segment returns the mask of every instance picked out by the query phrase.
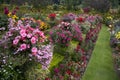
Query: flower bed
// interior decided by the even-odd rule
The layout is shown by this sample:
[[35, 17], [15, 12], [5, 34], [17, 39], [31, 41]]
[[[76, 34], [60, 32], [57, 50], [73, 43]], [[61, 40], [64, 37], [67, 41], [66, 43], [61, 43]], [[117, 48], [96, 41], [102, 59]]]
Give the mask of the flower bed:
[[110, 44], [112, 48], [114, 61], [115, 65], [115, 69], [119, 76], [120, 74], [120, 21], [116, 22], [110, 31], [111, 35], [110, 42]]
[[[84, 14], [76, 15], [72, 13], [70, 13], [66, 14], [59, 19], [56, 19], [56, 14], [54, 13], [49, 14], [48, 18], [50, 19], [48, 21], [44, 19], [45, 20], [37, 20], [29, 16], [20, 18], [16, 16], [17, 17], [14, 16], [16, 12], [12, 15], [6, 7], [5, 10], [5, 14], [7, 14], [7, 17], [9, 21], [8, 28], [5, 32], [5, 33], [0, 40], [0, 73], [1, 79], [18, 79], [18, 78], [22, 80], [25, 79], [34, 80], [32, 79], [39, 80], [39, 79], [46, 80], [76, 80], [81, 79], [84, 73], [88, 63], [95, 44], [98, 36], [98, 34], [101, 28], [101, 24], [99, 20], [102, 18], [98, 15], [92, 15]], [[62, 59], [56, 65], [55, 63], [54, 65], [55, 59], [52, 55], [58, 54]], [[49, 23], [49, 22], [50, 21], [54, 21], [54, 24]], [[51, 26], [47, 28], [46, 28], [49, 24]], [[54, 66], [49, 64], [52, 64], [53, 62]], [[52, 57], [53, 59], [54, 61], [52, 61]], [[85, 35], [85, 37], [82, 36]], [[43, 33], [45, 32], [46, 34]]]

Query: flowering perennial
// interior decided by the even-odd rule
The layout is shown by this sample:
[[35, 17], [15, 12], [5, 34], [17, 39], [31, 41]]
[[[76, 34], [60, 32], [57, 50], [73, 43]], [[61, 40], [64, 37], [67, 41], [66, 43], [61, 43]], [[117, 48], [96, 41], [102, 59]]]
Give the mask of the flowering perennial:
[[[7, 31], [5, 35], [4, 34], [1, 41], [0, 39], [0, 44], [3, 44], [5, 46], [9, 45], [9, 49], [11, 48], [13, 50], [13, 54], [11, 55], [15, 55], [20, 54], [25, 55], [26, 52], [28, 56], [36, 57], [37, 61], [41, 63], [45, 69], [48, 68], [50, 62], [52, 58], [52, 56], [51, 45], [46, 45], [42, 44], [46, 41], [46, 38], [43, 32], [41, 31], [37, 28], [32, 28], [29, 23], [25, 23], [20, 20], [16, 21], [14, 19], [10, 18], [9, 21], [11, 22], [9, 22], [10, 24], [8, 25], [9, 27], [8, 33]], [[45, 46], [42, 46], [43, 45]]]

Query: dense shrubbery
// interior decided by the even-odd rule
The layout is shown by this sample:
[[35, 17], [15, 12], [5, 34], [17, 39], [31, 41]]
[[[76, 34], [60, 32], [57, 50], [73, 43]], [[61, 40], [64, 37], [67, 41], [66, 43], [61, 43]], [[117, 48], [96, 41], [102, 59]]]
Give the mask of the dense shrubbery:
[[[79, 4], [82, 4], [80, 0], [75, 1], [71, 0], [61, 0], [60, 5], [59, 4], [55, 4], [47, 6], [48, 9], [35, 9], [34, 7], [39, 8], [40, 6], [44, 7], [45, 6], [53, 3], [52, 0], [48, 1], [49, 0], [43, 0], [43, 2], [41, 0], [37, 1], [37, 0], [33, 1], [33, 6], [31, 4], [30, 0], [29, 1], [29, 2], [24, 5], [20, 6], [18, 12], [15, 16], [16, 11], [14, 9], [12, 14], [9, 10], [5, 9], [6, 16], [0, 16], [0, 19], [2, 23], [0, 23], [0, 30], [2, 26], [3, 27], [7, 27], [8, 29], [2, 32], [7, 33], [1, 37], [0, 44], [0, 73], [1, 79], [13, 79], [17, 80], [19, 78], [20, 80], [27, 79], [31, 80], [36, 79], [43, 79], [47, 80], [52, 79], [56, 80], [73, 79], [81, 79], [84, 72], [86, 68], [96, 41], [101, 27], [102, 18], [98, 14], [93, 16], [93, 12], [95, 15], [97, 11], [92, 11], [93, 9], [89, 7], [85, 7], [83, 8], [80, 6], [79, 10], [78, 8]], [[101, 1], [94, 0], [91, 2], [90, 3], [91, 7], [92, 7], [102, 12], [108, 11], [109, 9], [109, 1], [105, 0], [99, 0]], [[63, 58], [62, 62], [61, 63], [54, 61], [53, 62], [54, 65], [49, 65], [52, 58], [52, 52], [54, 52], [54, 54], [58, 54], [62, 56]], [[111, 21], [114, 20], [114, 16], [109, 15], [105, 14], [107, 15], [103, 15], [104, 19], [104, 22], [109, 25], [115, 23]], [[117, 30], [115, 27], [115, 31], [114, 38], [119, 38], [119, 29], [117, 26]], [[68, 13], [67, 8], [69, 11], [74, 11], [78, 9], [78, 14]], [[9, 8], [9, 9], [13, 9], [13, 6]], [[49, 69], [47, 70], [42, 70], [42, 68], [45, 69]], [[9, 44], [11, 46], [6, 46]], [[92, 2], [97, 1], [96, 3]], [[43, 6], [43, 3], [46, 4]], [[106, 3], [102, 2], [106, 1]], [[40, 5], [36, 4], [40, 3]], [[104, 9], [102, 9], [103, 7], [104, 5]], [[114, 45], [116, 46], [116, 42]], [[3, 4], [2, 9], [4, 6]], [[58, 11], [61, 10], [63, 11]], [[10, 22], [7, 21], [9, 20]], [[117, 25], [120, 23], [116, 24]], [[37, 63], [39, 62], [40, 64]]]
[[110, 8], [111, 4], [110, 6], [110, 1], [108, 0], [85, 0], [85, 2], [84, 2], [86, 5], [91, 7], [92, 8], [93, 8], [98, 11], [103, 12], [108, 12]]

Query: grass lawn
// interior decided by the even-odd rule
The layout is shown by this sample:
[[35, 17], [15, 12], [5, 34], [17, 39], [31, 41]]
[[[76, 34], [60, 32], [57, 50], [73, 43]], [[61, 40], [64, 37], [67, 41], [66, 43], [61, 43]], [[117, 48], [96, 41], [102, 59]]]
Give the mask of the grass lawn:
[[92, 54], [91, 59], [89, 63], [85, 73], [82, 80], [119, 80], [117, 75], [114, 70], [114, 67], [112, 55], [112, 50], [109, 45], [109, 40], [110, 36], [108, 30], [107, 32], [107, 27], [105, 26], [103, 26], [98, 38], [95, 48]]
[[[64, 60], [64, 55], [60, 54], [63, 53], [63, 52], [60, 48], [59, 51], [58, 49], [56, 53], [56, 51], [54, 52], [52, 61], [49, 68], [50, 70], [54, 68], [56, 66], [62, 61]], [[64, 49], [68, 52], [72, 52], [76, 47], [78, 43], [79, 42], [73, 41], [71, 41], [70, 44], [71, 45], [67, 48]], [[69, 57], [69, 56], [68, 55], [68, 57]]]

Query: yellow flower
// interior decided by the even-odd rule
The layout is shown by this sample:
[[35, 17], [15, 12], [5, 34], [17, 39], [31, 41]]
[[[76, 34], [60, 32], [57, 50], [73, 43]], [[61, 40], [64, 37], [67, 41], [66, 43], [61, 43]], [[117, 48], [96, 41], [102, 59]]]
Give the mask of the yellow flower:
[[46, 23], [41, 21], [40, 24], [40, 29], [44, 30], [48, 28], [49, 27]]
[[110, 16], [109, 16], [106, 18], [111, 20], [114, 19]]
[[17, 19], [19, 18], [15, 15], [13, 15], [12, 17], [13, 19]]
[[8, 17], [11, 17], [12, 15], [10, 11], [8, 14]]
[[49, 20], [48, 16], [47, 18], [46, 16], [46, 20]]
[[21, 18], [21, 20], [25, 20], [25, 18]]
[[45, 26], [45, 23], [43, 22], [41, 22], [41, 26]]
[[117, 39], [120, 39], [120, 30], [115, 36]]

